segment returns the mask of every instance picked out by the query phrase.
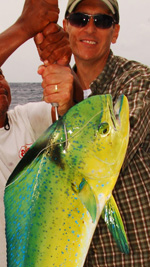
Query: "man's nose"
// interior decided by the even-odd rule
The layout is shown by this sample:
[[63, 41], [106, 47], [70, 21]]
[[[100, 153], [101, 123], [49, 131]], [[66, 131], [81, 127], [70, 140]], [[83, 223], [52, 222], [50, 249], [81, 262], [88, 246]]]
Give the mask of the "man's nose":
[[86, 26], [85, 27], [86, 31], [87, 31], [91, 33], [91, 32], [95, 32], [96, 30], [96, 28], [93, 18], [91, 17], [88, 22]]

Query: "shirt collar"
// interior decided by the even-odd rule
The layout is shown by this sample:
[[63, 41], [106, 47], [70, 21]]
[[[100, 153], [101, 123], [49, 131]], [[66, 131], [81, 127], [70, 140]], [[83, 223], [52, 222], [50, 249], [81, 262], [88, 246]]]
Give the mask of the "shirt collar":
[[111, 49], [105, 66], [103, 70], [99, 75], [90, 85], [91, 91], [92, 89], [92, 94], [103, 94], [107, 87], [112, 81], [115, 77], [113, 74], [116, 64], [116, 58], [113, 54], [112, 50]]
[[[92, 95], [101, 94], [103, 94], [104, 93], [106, 89], [108, 84], [110, 84], [115, 77], [115, 75], [113, 78], [113, 72], [115, 68], [116, 64], [116, 58], [113, 54], [112, 50], [111, 49], [105, 66], [103, 70], [97, 78], [90, 84], [90, 88], [92, 92]], [[73, 69], [76, 73], [77, 72], [77, 68], [75, 64], [73, 67]]]

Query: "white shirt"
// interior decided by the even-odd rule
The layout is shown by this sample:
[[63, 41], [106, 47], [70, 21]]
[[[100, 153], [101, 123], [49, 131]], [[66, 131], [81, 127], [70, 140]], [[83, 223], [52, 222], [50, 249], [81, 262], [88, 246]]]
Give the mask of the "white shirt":
[[5, 230], [4, 207], [3, 196], [4, 198], [4, 191], [7, 180], [19, 161], [35, 140], [52, 124], [51, 111], [51, 105], [44, 102], [38, 102], [33, 103], [29, 103], [25, 105], [21, 105], [17, 106], [12, 110], [8, 111], [8, 118], [10, 126], [10, 130], [6, 131], [4, 128], [0, 128], [0, 267], [7, 267], [6, 260], [6, 251]]
[[83, 96], [85, 100], [91, 93], [92, 92], [91, 89], [87, 89], [83, 90]]

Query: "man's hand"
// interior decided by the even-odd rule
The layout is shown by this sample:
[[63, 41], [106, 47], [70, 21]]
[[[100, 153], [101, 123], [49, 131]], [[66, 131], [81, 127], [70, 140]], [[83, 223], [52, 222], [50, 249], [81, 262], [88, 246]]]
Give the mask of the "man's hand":
[[42, 84], [43, 90], [43, 97], [45, 102], [50, 103], [58, 103], [58, 112], [60, 116], [64, 115], [68, 110], [68, 109], [74, 105], [73, 98], [73, 84], [74, 78], [71, 72], [71, 71], [70, 67], [65, 66], [61, 66], [57, 64], [53, 64], [51, 65], [46, 66], [48, 67], [42, 66], [39, 67], [38, 72], [42, 77], [43, 81]]
[[25, 0], [25, 1], [22, 13], [15, 23], [2, 33], [0, 35], [0, 66], [4, 63], [7, 58], [21, 45], [29, 39], [33, 37], [38, 33], [43, 31], [45, 27], [49, 24], [51, 24], [51, 22], [56, 23], [58, 19], [59, 10], [58, 7], [58, 0]]
[[22, 25], [22, 28], [26, 33], [28, 37], [28, 39], [35, 36], [38, 32], [40, 32], [51, 22], [57, 23], [59, 11], [58, 4], [58, 0], [26, 0], [25, 2], [21, 16], [18, 18], [17, 23], [20, 25]]
[[47, 60], [50, 64], [58, 62], [57, 63], [60, 65], [67, 65], [69, 64], [72, 52], [70, 46], [69, 42], [68, 35], [59, 25], [52, 23], [48, 24], [46, 28], [44, 29], [42, 33], [37, 34], [35, 38], [34, 38], [41, 60], [43, 61]]

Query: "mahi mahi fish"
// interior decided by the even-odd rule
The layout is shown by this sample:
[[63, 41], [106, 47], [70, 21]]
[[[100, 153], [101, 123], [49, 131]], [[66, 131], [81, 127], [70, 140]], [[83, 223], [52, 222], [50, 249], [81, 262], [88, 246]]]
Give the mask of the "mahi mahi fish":
[[[111, 224], [113, 219], [121, 220], [115, 207], [115, 202], [111, 194], [117, 180], [125, 155], [128, 143], [129, 135], [129, 110], [127, 98], [123, 95], [120, 96], [113, 107], [112, 97], [109, 95], [99, 95], [90, 97], [71, 108], [67, 113], [47, 129], [45, 133], [33, 144], [24, 157], [19, 163], [12, 174], [9, 178], [6, 186], [4, 199], [5, 205], [7, 252], [8, 267], [60, 267], [82, 267], [84, 263], [97, 223], [105, 206], [105, 212], [109, 215], [108, 208], [113, 209], [110, 213], [113, 218], [107, 220]], [[123, 228], [122, 224], [117, 221], [117, 227]]]

